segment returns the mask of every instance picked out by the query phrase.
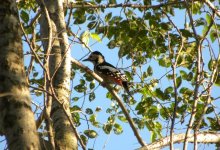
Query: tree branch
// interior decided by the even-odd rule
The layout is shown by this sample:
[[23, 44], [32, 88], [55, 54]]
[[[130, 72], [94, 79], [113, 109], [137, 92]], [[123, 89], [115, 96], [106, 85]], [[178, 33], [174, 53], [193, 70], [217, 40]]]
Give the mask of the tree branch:
[[204, 0], [204, 3], [208, 5], [209, 7], [210, 8], [215, 12], [218, 17], [220, 17], [220, 10], [219, 10], [208, 0]]
[[[212, 132], [202, 132], [197, 134], [197, 142], [202, 143], [219, 143], [220, 139], [220, 133]], [[169, 146], [170, 141], [170, 137], [168, 136], [166, 137], [165, 137], [157, 141], [152, 143], [147, 146], [143, 147], [142, 147], [138, 150], [150, 150], [148, 149], [153, 150], [162, 149], [164, 147]], [[185, 133], [180, 133], [182, 134], [178, 134], [174, 135], [173, 139], [173, 143], [178, 143], [183, 142], [185, 137]], [[187, 138], [188, 140], [188, 142], [192, 142], [193, 144], [194, 140], [194, 135], [192, 134], [188, 134]]]
[[[129, 124], [133, 131], [135, 136], [136, 136], [137, 139], [140, 144], [140, 145], [145, 146], [146, 146], [146, 144], [141, 137], [137, 129], [133, 120], [130, 116], [128, 111], [118, 95], [117, 94], [112, 88], [110, 85], [106, 85], [106, 87], [108, 90], [114, 97], [118, 103], [124, 114], [129, 123]], [[84, 70], [85, 72], [89, 74], [96, 80], [100, 83], [104, 82], [103, 81], [103, 79], [96, 74], [96, 73], [92, 71], [87, 67], [82, 64], [78, 61], [73, 58], [71, 59], [73, 60], [71, 60], [73, 64]]]
[[125, 8], [126, 7], [135, 8], [152, 9], [158, 8], [171, 5], [177, 5], [182, 4], [185, 2], [183, 1], [176, 1], [172, 2], [163, 3], [155, 5], [150, 5], [134, 4], [128, 3], [112, 4], [106, 4], [94, 5], [90, 3], [69, 3], [67, 6], [67, 8], [117, 8], [121, 7]]
[[[196, 136], [199, 130], [201, 124], [203, 120], [205, 114], [208, 108], [208, 107], [212, 100], [211, 97], [211, 89], [213, 85], [215, 80], [216, 80], [216, 76], [218, 72], [218, 63], [217, 63], [213, 71], [211, 76], [210, 81], [206, 90], [207, 92], [208, 97], [207, 98], [207, 102], [206, 100], [204, 104], [205, 108], [204, 106], [202, 113], [197, 121], [196, 127], [195, 127], [194, 131], [194, 135]], [[201, 40], [201, 45], [202, 45], [204, 40], [208, 34], [211, 29], [211, 28], [214, 23], [214, 21], [215, 13], [213, 13], [211, 22], [208, 27], [207, 31], [205, 32]], [[193, 139], [195, 140], [194, 143], [196, 149], [197, 147], [197, 138]], [[217, 59], [216, 62], [219, 62], [220, 56], [220, 54], [219, 54]]]

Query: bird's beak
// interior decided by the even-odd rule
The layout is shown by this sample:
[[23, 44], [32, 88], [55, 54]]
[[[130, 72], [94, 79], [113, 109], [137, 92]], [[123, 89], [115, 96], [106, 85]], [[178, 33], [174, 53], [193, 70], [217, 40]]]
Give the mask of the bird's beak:
[[90, 59], [88, 58], [86, 59], [82, 60], [84, 61], [90, 61]]

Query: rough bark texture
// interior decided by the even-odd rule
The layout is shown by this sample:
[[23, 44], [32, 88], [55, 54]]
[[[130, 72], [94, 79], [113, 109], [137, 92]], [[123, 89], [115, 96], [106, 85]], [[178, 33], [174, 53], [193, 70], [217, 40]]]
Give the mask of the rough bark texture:
[[1, 20], [0, 29], [0, 93], [8, 93], [8, 96], [0, 97], [0, 130], [1, 134], [5, 135], [9, 149], [23, 150], [28, 149], [40, 149], [38, 135], [36, 129], [33, 113], [31, 109], [31, 100], [29, 90], [27, 85], [24, 67], [23, 60], [23, 56], [21, 36], [22, 36], [18, 18], [18, 14], [16, 5], [15, 0], [5, 0], [1, 1], [0, 10], [0, 22]]
[[[48, 10], [50, 13], [51, 18], [53, 19], [52, 24], [53, 36], [51, 54], [49, 60], [49, 70], [51, 77], [55, 72], [55, 76], [52, 78], [54, 90], [59, 100], [63, 105], [62, 107], [56, 100], [53, 100], [52, 104], [51, 117], [53, 121], [55, 136], [56, 149], [78, 149], [76, 137], [68, 119], [63, 110], [65, 108], [70, 117], [71, 116], [69, 106], [70, 106], [69, 102], [70, 92], [69, 90], [70, 86], [70, 79], [71, 67], [70, 62], [71, 64], [70, 57], [70, 49], [65, 48], [61, 47], [63, 44], [63, 38], [61, 37], [62, 40], [58, 40], [58, 37], [61, 32], [62, 31], [57, 31], [56, 25], [57, 27], [57, 23], [55, 20], [61, 15], [65, 16], [64, 15], [62, 11], [54, 11], [58, 9], [54, 2], [47, 1], [48, 3]], [[41, 28], [41, 37], [45, 39], [46, 38], [48, 38], [48, 29], [47, 22], [45, 18], [45, 16], [42, 16], [40, 20]], [[47, 49], [48, 41], [43, 41], [44, 49]], [[65, 21], [63, 19], [64, 23], [65, 25]]]

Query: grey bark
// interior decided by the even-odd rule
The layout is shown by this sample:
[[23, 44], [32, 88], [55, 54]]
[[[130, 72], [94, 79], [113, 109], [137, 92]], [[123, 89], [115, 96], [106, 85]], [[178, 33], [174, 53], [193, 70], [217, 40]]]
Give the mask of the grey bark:
[[[202, 133], [198, 133], [197, 138], [197, 142], [205, 144], [211, 143], [215, 143], [218, 144], [220, 140], [220, 133], [214, 132], [200, 132]], [[148, 145], [149, 146], [139, 148], [138, 150], [159, 150], [167, 146], [169, 146], [170, 141], [170, 137], [169, 136], [160, 139]], [[174, 134], [173, 141], [173, 143], [184, 143], [185, 133], [181, 133], [183, 134]], [[193, 143], [194, 141], [194, 135], [189, 133], [187, 141]]]
[[[78, 149], [77, 139], [68, 119], [66, 115], [63, 110], [63, 109], [67, 110], [68, 116], [71, 116], [69, 107], [70, 107], [69, 101], [70, 95], [70, 75], [71, 71], [70, 50], [65, 47], [63, 41], [63, 37], [59, 35], [62, 34], [62, 31], [56, 29], [61, 27], [57, 21], [58, 17], [64, 17], [63, 11], [53, 2], [48, 0], [46, 3], [51, 19], [52, 28], [53, 34], [51, 54], [49, 60], [49, 70], [51, 77], [55, 74], [52, 80], [54, 90], [56, 94], [63, 106], [54, 99], [53, 98], [52, 104], [51, 117], [53, 121], [53, 125], [55, 133], [55, 137], [56, 149]], [[41, 34], [41, 38], [44, 39], [48, 38], [48, 33], [49, 29], [48, 28], [46, 19], [44, 15], [40, 19], [40, 24], [41, 28], [40, 30]], [[48, 41], [43, 39], [43, 44], [45, 51], [48, 46]], [[63, 20], [64, 25], [66, 20]], [[58, 36], [60, 39], [62, 40], [58, 40]]]
[[26, 78], [23, 61], [23, 54], [21, 37], [22, 35], [19, 23], [18, 13], [16, 4], [16, 0], [5, 0], [1, 1], [0, 10], [0, 22], [1, 20], [0, 29], [0, 93], [8, 93], [7, 95], [0, 97], [0, 133], [6, 136], [7, 143], [9, 149], [16, 150], [36, 149], [36, 150], [40, 149], [39, 139], [34, 120], [34, 115], [31, 109], [31, 100]]

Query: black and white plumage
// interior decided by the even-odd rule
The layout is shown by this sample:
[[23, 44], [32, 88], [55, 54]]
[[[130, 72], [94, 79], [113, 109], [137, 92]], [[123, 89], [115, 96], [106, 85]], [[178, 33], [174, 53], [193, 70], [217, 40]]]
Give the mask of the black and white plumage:
[[108, 84], [116, 84], [122, 86], [129, 95], [131, 96], [129, 89], [128, 80], [125, 74], [124, 74], [118, 69], [112, 65], [107, 62], [106, 62], [104, 57], [100, 52], [97, 51], [93, 52], [92, 52], [88, 58], [82, 61], [89, 61], [93, 63], [94, 65], [94, 69], [95, 73], [102, 77], [104, 82]]

